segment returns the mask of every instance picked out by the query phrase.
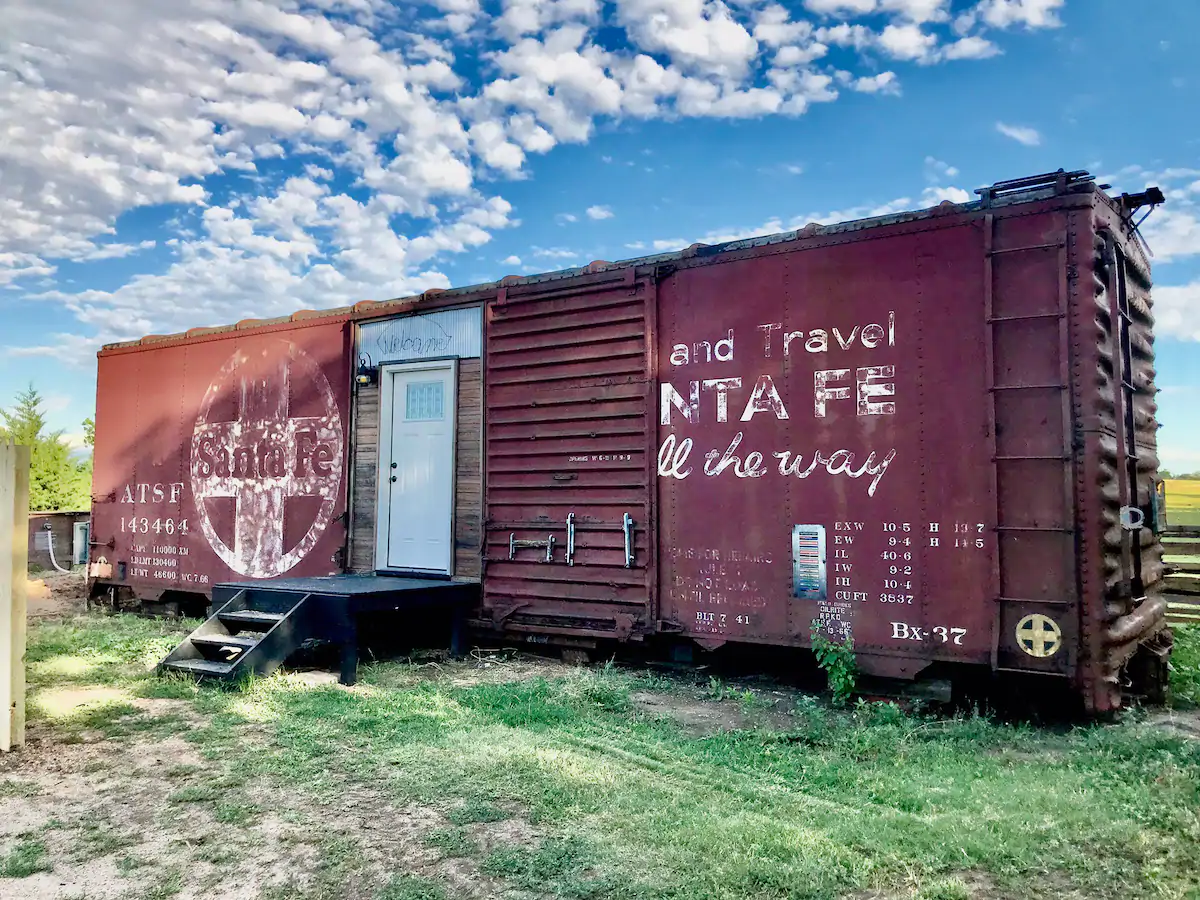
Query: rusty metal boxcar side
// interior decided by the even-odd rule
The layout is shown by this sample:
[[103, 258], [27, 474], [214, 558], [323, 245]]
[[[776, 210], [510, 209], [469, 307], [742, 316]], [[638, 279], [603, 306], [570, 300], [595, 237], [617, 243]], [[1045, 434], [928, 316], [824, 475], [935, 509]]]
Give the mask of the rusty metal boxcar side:
[[290, 575], [323, 575], [342, 571], [345, 528], [349, 372], [348, 315], [300, 313], [274, 324], [250, 321], [231, 328], [197, 329], [182, 336], [154, 338], [107, 348], [99, 354], [93, 494], [92, 560], [93, 592], [127, 590], [141, 600], [156, 601], [175, 592], [206, 596], [216, 582]]
[[[1162, 644], [1163, 609], [1156, 595], [1161, 550], [1149, 526], [1155, 476], [1153, 358], [1148, 272], [1123, 209], [1078, 172], [995, 185], [975, 203], [781, 235], [510, 284], [487, 309], [487, 556], [481, 624], [519, 634], [588, 640], [674, 634], [712, 648], [731, 641], [806, 646], [814, 629], [853, 637], [859, 664], [867, 672], [910, 678], [939, 660], [1068, 679], [1095, 711], [1120, 705], [1119, 671], [1139, 646]], [[635, 522], [628, 557], [621, 529]]]
[[502, 288], [487, 308], [485, 360], [486, 545], [483, 608], [486, 625], [535, 639], [552, 635], [591, 641], [599, 638], [638, 639], [657, 630], [654, 609], [657, 580], [654, 504], [654, 280], [626, 267], [618, 271]]
[[[1162, 551], [1155, 532], [1156, 418], [1150, 275], [1129, 214], [1147, 197], [1110, 198], [1084, 173], [1058, 172], [983, 189], [978, 201], [615, 263], [391, 301], [108, 348], [100, 357], [92, 557], [96, 585], [125, 588], [153, 600], [172, 590], [206, 594], [216, 581], [372, 570], [381, 419], [378, 389], [350, 393], [355, 323], [482, 305], [482, 349], [460, 367], [452, 577], [483, 581], [474, 626], [527, 641], [582, 646], [663, 636], [714, 648], [728, 642], [803, 647], [818, 633], [852, 637], [861, 670], [908, 679], [941, 662], [1038, 675], [1069, 683], [1094, 711], [1118, 708], [1135, 658], [1159, 675], [1169, 641], [1160, 591]], [[347, 558], [347, 495], [355, 496], [353, 558]]]

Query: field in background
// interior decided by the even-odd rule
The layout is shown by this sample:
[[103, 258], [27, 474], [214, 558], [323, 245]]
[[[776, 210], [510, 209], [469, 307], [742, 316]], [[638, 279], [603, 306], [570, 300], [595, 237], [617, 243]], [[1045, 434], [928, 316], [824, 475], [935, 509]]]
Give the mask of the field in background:
[[908, 714], [888, 703], [841, 709], [772, 681], [723, 682], [707, 672], [571, 668], [552, 661], [485, 651], [459, 663], [434, 656], [364, 666], [359, 686], [344, 689], [323, 672], [279, 674], [236, 691], [153, 677], [152, 667], [189, 626], [120, 615], [83, 615], [36, 621], [30, 630], [31, 744], [24, 753], [0, 760], [0, 896], [8, 900], [146, 900], [219, 895], [240, 900], [740, 900], [862, 900], [1124, 900], [1197, 897], [1200, 884], [1200, 629], [1180, 629], [1173, 666], [1178, 709], [1135, 712], [1116, 724], [1041, 729], [971, 714], [951, 718]]
[[1200, 480], [1188, 480], [1170, 479], [1165, 481], [1166, 487], [1166, 501], [1167, 521], [1170, 526], [1180, 526], [1185, 525], [1200, 526]]

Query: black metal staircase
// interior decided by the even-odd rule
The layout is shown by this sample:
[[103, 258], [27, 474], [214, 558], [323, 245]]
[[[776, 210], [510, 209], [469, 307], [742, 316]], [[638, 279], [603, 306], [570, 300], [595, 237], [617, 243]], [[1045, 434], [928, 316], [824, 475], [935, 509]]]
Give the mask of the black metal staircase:
[[234, 681], [249, 675], [264, 676], [274, 671], [307, 640], [319, 637], [317, 606], [319, 602], [312, 594], [242, 588], [161, 662], [159, 671], [175, 671], [203, 677]]
[[354, 684], [357, 678], [359, 617], [366, 614], [390, 616], [399, 634], [410, 630], [418, 619], [443, 620], [450, 626], [451, 652], [457, 654], [461, 645], [466, 610], [476, 604], [480, 585], [440, 579], [341, 575], [312, 578], [276, 579], [272, 581], [220, 584], [213, 588], [213, 614], [159, 664], [158, 672], [180, 672], [199, 678], [235, 681], [250, 675], [269, 676], [307, 641], [320, 640], [340, 647], [340, 679], [343, 684]]

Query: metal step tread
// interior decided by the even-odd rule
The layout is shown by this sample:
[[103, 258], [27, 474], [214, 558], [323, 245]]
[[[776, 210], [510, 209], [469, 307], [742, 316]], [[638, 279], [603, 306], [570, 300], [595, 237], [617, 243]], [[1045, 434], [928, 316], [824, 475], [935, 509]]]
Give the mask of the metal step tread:
[[190, 640], [195, 644], [202, 644], [207, 646], [226, 647], [236, 647], [243, 650], [251, 649], [260, 643], [260, 638], [240, 635], [193, 635]]
[[232, 623], [243, 625], [271, 627], [284, 618], [285, 614], [253, 610], [239, 610], [228, 612], [218, 612], [217, 617], [222, 623]]
[[163, 663], [164, 668], [188, 672], [196, 674], [223, 675], [229, 674], [233, 668], [233, 663], [198, 659], [181, 659]]

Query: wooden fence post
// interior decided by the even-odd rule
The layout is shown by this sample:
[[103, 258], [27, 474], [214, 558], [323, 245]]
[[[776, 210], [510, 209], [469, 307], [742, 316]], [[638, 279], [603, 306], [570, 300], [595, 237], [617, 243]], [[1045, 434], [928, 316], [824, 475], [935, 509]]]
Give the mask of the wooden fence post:
[[30, 448], [0, 441], [0, 753], [23, 746], [25, 742], [25, 697], [26, 603]]

